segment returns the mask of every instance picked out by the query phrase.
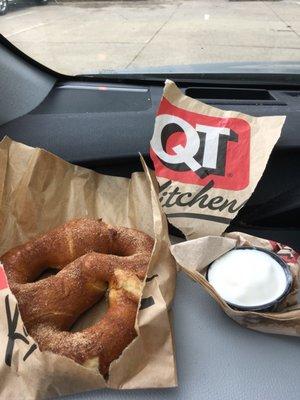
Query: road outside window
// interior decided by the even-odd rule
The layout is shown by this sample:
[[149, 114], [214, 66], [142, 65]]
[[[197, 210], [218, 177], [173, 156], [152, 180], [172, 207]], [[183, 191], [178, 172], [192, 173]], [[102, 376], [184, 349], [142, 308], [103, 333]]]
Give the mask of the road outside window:
[[256, 72], [255, 63], [267, 63], [274, 70], [275, 66], [293, 65], [294, 71], [300, 72], [300, 1], [241, 1], [219, 0], [142, 0], [120, 1], [52, 1], [42, 0], [31, 4], [0, 0], [0, 13], [5, 14], [0, 17], [0, 33], [20, 49], [36, 60], [52, 69], [65, 74], [75, 75], [117, 71], [128, 72], [136, 71], [151, 72], [189, 71], [198, 72], [204, 64], [225, 63], [233, 63], [238, 72], [243, 71], [243, 65], [248, 65]]

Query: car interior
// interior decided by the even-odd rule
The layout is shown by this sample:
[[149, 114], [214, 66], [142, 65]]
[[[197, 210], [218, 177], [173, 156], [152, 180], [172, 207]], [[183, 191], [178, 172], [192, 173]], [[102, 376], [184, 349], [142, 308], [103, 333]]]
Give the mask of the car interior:
[[[16, 47], [0, 34], [0, 140], [7, 136], [14, 140], [30, 146], [43, 148], [72, 163], [107, 175], [129, 177], [134, 171], [142, 171], [139, 153], [143, 156], [149, 167], [154, 168], [149, 155], [149, 143], [153, 133], [155, 116], [166, 78], [172, 79], [186, 95], [222, 109], [239, 111], [255, 116], [287, 115], [287, 119], [281, 136], [272, 153], [262, 177], [248, 202], [229, 226], [228, 231], [239, 231], [285, 243], [296, 250], [300, 250], [300, 148], [300, 82], [279, 73], [264, 75], [231, 73], [226, 75], [219, 73], [130, 73], [69, 76], [55, 72], [31, 58]], [[179, 387], [170, 389], [114, 391], [110, 390], [89, 392], [63, 397], [67, 399], [94, 399], [102, 397], [109, 399], [141, 399], [145, 398], [168, 399], [260, 399], [269, 400], [284, 399], [294, 400], [299, 399], [299, 369], [300, 361], [299, 338], [278, 335], [264, 334], [246, 329], [231, 321], [199, 286], [182, 273], [178, 273], [176, 294], [173, 306], [173, 320]], [[169, 230], [173, 243], [183, 240], [180, 232], [170, 225]]]

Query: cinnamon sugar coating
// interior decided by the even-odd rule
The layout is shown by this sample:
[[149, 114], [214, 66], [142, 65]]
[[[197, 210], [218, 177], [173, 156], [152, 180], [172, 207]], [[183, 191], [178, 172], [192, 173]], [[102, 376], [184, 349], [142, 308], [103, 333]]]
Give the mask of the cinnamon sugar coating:
[[[35, 339], [41, 351], [46, 350], [68, 357], [81, 364], [98, 369], [103, 376], [107, 377], [111, 362], [119, 357], [122, 352], [137, 335], [134, 327], [137, 309], [153, 246], [153, 239], [144, 233], [133, 229], [111, 226], [100, 220], [83, 218], [71, 221], [5, 253], [0, 259], [5, 269], [10, 287], [17, 299], [21, 315], [28, 332]], [[82, 314], [102, 299], [108, 292], [108, 309], [99, 322], [79, 332], [70, 332], [71, 327]], [[36, 279], [48, 268], [58, 269], [58, 273], [39, 280]]]

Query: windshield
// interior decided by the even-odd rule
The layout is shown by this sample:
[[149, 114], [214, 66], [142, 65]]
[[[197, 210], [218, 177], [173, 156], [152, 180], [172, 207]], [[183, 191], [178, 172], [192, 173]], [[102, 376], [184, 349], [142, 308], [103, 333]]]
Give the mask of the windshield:
[[300, 1], [287, 1], [178, 0], [84, 1], [59, 1], [37, 0], [35, 4], [28, 4], [15, 0], [0, 0], [0, 33], [29, 56], [48, 67], [61, 73], [71, 75], [116, 72], [235, 72], [263, 72], [300, 73]]

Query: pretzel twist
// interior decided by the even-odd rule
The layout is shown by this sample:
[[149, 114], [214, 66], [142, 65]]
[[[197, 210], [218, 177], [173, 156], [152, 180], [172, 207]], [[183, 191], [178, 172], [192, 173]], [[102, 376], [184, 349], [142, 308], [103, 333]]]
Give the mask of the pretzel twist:
[[[5, 253], [1, 258], [12, 291], [16, 297], [22, 318], [29, 333], [36, 341], [42, 351], [47, 350], [70, 358], [79, 363], [91, 368], [97, 368], [103, 376], [107, 377], [111, 362], [119, 357], [122, 352], [136, 336], [135, 319], [145, 277], [153, 246], [153, 240], [147, 235], [137, 230], [119, 227], [115, 228], [100, 220], [84, 219], [76, 219], [65, 224]], [[103, 297], [108, 289], [108, 309], [99, 322], [79, 332], [69, 331], [77, 319]], [[58, 269], [57, 274], [35, 281], [47, 268]]]

